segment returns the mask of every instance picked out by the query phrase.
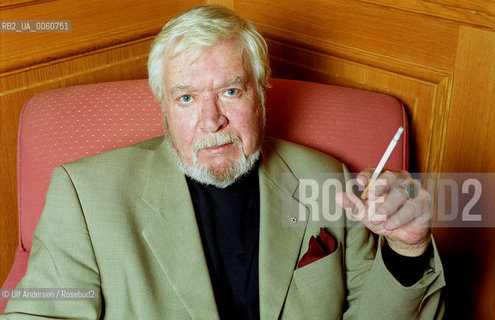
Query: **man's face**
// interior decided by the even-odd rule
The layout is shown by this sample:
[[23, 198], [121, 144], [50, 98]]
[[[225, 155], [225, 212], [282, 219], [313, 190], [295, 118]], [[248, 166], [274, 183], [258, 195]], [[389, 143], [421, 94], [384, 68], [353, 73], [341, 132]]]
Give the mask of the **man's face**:
[[200, 55], [188, 50], [164, 62], [163, 85], [165, 96], [164, 102], [169, 140], [183, 162], [188, 166], [206, 168], [216, 174], [222, 174], [242, 159], [248, 158], [259, 149], [262, 134], [263, 118], [259, 97], [252, 74], [246, 67], [240, 41], [231, 40], [222, 42], [206, 49]]

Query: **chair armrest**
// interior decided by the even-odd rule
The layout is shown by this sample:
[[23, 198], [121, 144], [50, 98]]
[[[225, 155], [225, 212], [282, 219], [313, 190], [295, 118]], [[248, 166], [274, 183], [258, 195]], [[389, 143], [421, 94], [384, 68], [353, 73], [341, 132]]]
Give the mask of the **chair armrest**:
[[[2, 286], [3, 289], [12, 289], [16, 287], [25, 274], [27, 269], [29, 254], [31, 253], [21, 248], [17, 248], [15, 253], [14, 262], [8, 276]], [[2, 297], [0, 300], [0, 314], [2, 314], [7, 304], [7, 300]]]

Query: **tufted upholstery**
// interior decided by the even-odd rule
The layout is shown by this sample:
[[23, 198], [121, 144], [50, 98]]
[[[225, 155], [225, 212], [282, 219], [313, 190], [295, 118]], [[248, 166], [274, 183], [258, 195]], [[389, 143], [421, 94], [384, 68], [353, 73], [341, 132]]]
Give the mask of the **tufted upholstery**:
[[[19, 247], [16, 252], [15, 262], [3, 288], [14, 288], [25, 272], [32, 239], [32, 234], [43, 207], [51, 173], [56, 166], [79, 158], [139, 142], [163, 134], [163, 121], [160, 104], [155, 101], [147, 85], [145, 79], [86, 85], [57, 89], [38, 94], [26, 103], [21, 116], [18, 141], [18, 194], [19, 216]], [[300, 81], [272, 79], [272, 88], [267, 91], [267, 134], [309, 146], [333, 155], [348, 165], [351, 171], [358, 171], [377, 164], [392, 137], [400, 125], [407, 127], [407, 119], [402, 105], [394, 98], [386, 95], [353, 89]], [[396, 169], [408, 169], [408, 146], [406, 129], [405, 139], [401, 139], [386, 167]], [[0, 300], [0, 314], [6, 302]]]

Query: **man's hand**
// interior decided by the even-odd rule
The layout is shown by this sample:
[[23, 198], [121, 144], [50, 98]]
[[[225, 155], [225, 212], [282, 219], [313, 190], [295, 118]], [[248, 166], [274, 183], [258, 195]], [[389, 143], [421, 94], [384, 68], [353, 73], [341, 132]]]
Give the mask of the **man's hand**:
[[[400, 172], [384, 171], [374, 183], [368, 188], [366, 200], [362, 200], [351, 192], [341, 192], [336, 195], [336, 200], [338, 204], [352, 214], [355, 219], [359, 220], [374, 233], [385, 236], [391, 249], [404, 256], [418, 256], [425, 252], [430, 242], [429, 223], [432, 217], [430, 206], [430, 197], [428, 193], [421, 185], [419, 181], [413, 179], [407, 171]], [[368, 169], [357, 175], [357, 182], [364, 187], [370, 182], [373, 169]], [[405, 189], [409, 184], [414, 184], [415, 190], [415, 197], [410, 199]]]

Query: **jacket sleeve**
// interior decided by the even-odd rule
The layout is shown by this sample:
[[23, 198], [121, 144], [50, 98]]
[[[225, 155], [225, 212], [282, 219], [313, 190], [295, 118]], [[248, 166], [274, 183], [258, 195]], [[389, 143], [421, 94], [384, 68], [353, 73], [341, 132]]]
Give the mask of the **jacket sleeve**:
[[[441, 319], [444, 311], [444, 304], [441, 290], [445, 285], [442, 265], [433, 238], [433, 255], [430, 261], [430, 268], [418, 282], [409, 287], [402, 286], [387, 269], [382, 257], [381, 250], [384, 239], [379, 236], [376, 254], [373, 238], [370, 233], [361, 223], [349, 221], [346, 243], [345, 263], [346, 283], [348, 291], [347, 300], [348, 307], [343, 316], [345, 320], [358, 319], [368, 320], [379, 319]], [[350, 179], [346, 170], [346, 180]]]
[[[87, 228], [82, 206], [78, 198], [77, 192], [68, 174], [62, 166], [53, 171], [49, 189], [47, 194], [45, 207], [33, 235], [33, 242], [27, 272], [16, 289], [21, 295], [20, 297], [10, 299], [3, 314], [0, 319], [99, 319], [102, 312], [103, 301], [101, 294], [99, 273], [91, 241], [90, 233]], [[22, 295], [29, 292], [39, 295], [37, 299], [27, 299]]]

